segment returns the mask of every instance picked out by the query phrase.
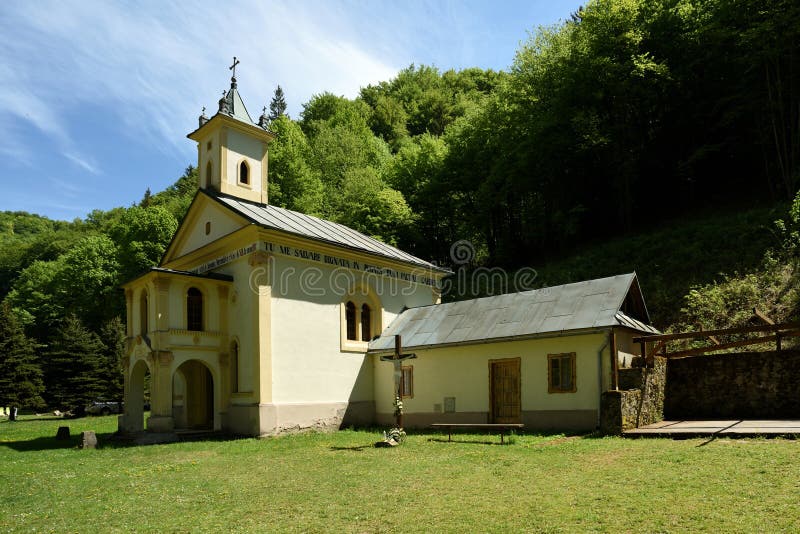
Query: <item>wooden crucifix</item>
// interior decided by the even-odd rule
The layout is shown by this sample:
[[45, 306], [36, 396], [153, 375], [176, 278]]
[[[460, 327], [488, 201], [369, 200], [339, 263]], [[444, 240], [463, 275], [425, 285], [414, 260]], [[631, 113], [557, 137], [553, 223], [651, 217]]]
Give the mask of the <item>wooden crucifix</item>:
[[[394, 354], [390, 356], [381, 356], [381, 361], [389, 361], [393, 363], [394, 367], [394, 380], [396, 399], [402, 399], [402, 392], [401, 388], [402, 376], [402, 369], [401, 365], [404, 360], [416, 358], [416, 354], [402, 354], [402, 350], [401, 335], [395, 335], [395, 345]], [[396, 428], [403, 428], [402, 423], [402, 410], [396, 410]]]

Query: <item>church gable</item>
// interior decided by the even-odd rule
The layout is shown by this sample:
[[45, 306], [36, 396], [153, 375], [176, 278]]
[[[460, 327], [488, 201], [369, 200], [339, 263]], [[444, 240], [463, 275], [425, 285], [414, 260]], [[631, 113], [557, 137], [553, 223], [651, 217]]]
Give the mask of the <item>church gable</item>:
[[212, 200], [208, 195], [201, 191], [196, 196], [175, 235], [161, 262], [162, 266], [173, 260], [182, 257], [242, 228], [250, 224], [246, 219], [219, 203]]

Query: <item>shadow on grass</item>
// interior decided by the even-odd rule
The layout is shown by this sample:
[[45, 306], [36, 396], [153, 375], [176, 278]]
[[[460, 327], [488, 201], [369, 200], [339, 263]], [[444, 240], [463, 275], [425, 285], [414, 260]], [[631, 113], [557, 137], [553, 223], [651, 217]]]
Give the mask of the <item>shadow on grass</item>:
[[369, 445], [364, 445], [347, 447], [331, 446], [328, 450], [335, 451], [346, 451], [361, 452], [366, 449], [376, 448], [373, 443]]
[[475, 445], [495, 445], [502, 446], [513, 445], [506, 439], [505, 443], [501, 443], [498, 437], [498, 441], [482, 441], [459, 439], [453, 439], [449, 440], [442, 437], [432, 438], [428, 438], [428, 442], [447, 443], [472, 444]]
[[67, 421], [71, 419], [60, 416], [55, 416], [37, 417], [33, 418], [27, 416], [23, 418], [19, 417], [15, 421], [8, 420], [2, 421], [13, 424], [33, 422], [50, 421]]
[[[73, 449], [78, 447], [80, 443], [80, 434], [71, 435], [69, 439], [59, 440], [54, 437], [38, 437], [30, 440], [10, 441], [0, 442], [0, 447], [6, 447], [21, 452], [29, 452], [62, 449]], [[114, 441], [114, 433], [101, 433], [96, 434], [98, 442], [97, 449], [106, 448], [112, 448], [129, 446], [132, 445], [124, 442]]]

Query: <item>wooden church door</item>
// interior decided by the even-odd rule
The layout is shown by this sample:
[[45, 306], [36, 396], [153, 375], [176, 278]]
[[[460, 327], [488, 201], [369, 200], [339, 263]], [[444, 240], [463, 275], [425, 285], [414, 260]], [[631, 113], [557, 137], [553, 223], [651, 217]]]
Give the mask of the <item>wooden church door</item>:
[[490, 415], [491, 423], [521, 423], [520, 358], [515, 359], [494, 360], [490, 361]]

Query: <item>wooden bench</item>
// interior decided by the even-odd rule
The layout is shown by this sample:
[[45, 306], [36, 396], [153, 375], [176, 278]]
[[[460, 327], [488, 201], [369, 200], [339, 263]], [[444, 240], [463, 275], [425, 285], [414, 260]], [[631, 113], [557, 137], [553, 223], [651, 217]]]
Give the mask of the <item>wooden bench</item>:
[[483, 429], [498, 430], [500, 433], [501, 443], [504, 443], [504, 436], [507, 431], [518, 429], [522, 429], [525, 425], [518, 423], [509, 423], [505, 424], [497, 423], [433, 423], [430, 427], [440, 429], [447, 429], [448, 435], [448, 442], [452, 441], [451, 437], [453, 429], [461, 429], [470, 428]]

